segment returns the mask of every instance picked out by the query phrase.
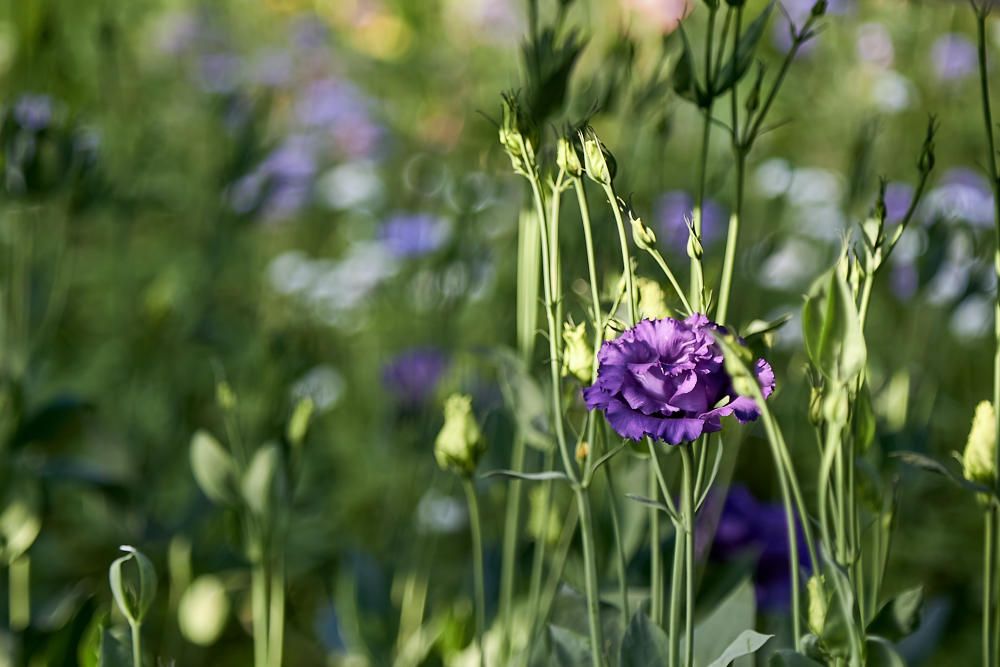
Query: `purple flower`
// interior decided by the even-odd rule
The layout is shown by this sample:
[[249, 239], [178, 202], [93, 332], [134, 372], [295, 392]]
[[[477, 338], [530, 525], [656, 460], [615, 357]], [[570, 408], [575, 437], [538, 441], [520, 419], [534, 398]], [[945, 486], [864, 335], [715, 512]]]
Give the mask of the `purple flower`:
[[[722, 416], [734, 415], [742, 423], [754, 420], [759, 416], [759, 408], [751, 397], [737, 395], [723, 364], [723, 354], [712, 334], [726, 331], [697, 312], [682, 321], [671, 318], [642, 321], [616, 339], [603, 344], [598, 354], [599, 368], [596, 383], [583, 391], [587, 408], [603, 410], [613, 429], [623, 437], [638, 441], [646, 436], [674, 445], [693, 441], [703, 434], [720, 431]], [[773, 390], [775, 381], [771, 367], [764, 359], [758, 359], [755, 365], [756, 375], [766, 398]]]
[[942, 218], [965, 221], [977, 226], [988, 227], [993, 225], [993, 195], [988, 179], [978, 172], [970, 169], [958, 167], [950, 169], [943, 174], [940, 184], [928, 193], [925, 204], [931, 218]]
[[48, 95], [40, 94], [24, 94], [14, 103], [13, 114], [15, 119], [21, 127], [30, 131], [37, 132], [45, 129], [50, 125], [53, 115], [53, 105], [52, 100]]
[[[729, 489], [720, 516], [711, 550], [711, 559], [724, 562], [750, 554], [757, 555], [757, 563], [753, 577], [758, 605], [761, 609], [773, 611], [787, 609], [791, 599], [791, 586], [789, 566], [790, 548], [785, 511], [783, 504], [760, 502], [743, 486], [735, 485]], [[809, 559], [804, 545], [800, 527], [798, 527], [799, 559], [801, 567], [809, 569]]]
[[349, 157], [357, 158], [370, 156], [377, 148], [382, 136], [382, 129], [373, 119], [369, 111], [369, 100], [356, 88], [348, 83], [329, 78], [312, 81], [302, 93], [296, 104], [296, 114], [299, 121], [304, 127], [317, 130], [324, 130], [330, 134], [338, 148]]
[[973, 43], [964, 36], [956, 33], [951, 33], [940, 36], [932, 45], [931, 56], [934, 72], [938, 80], [942, 82], [953, 81], [967, 77], [976, 71], [978, 64], [976, 48]]
[[422, 256], [435, 251], [443, 245], [448, 235], [447, 224], [442, 220], [428, 214], [397, 214], [384, 223], [379, 232], [380, 239], [385, 248], [393, 255], [400, 258], [413, 258]]
[[443, 351], [434, 347], [415, 347], [401, 353], [384, 366], [382, 372], [383, 385], [403, 406], [415, 407], [425, 403], [434, 395], [438, 384], [448, 365], [448, 359]]
[[[793, 25], [796, 30], [801, 30], [808, 19], [817, 0], [780, 0], [784, 12], [777, 12], [773, 24], [772, 41], [776, 48], [785, 53], [791, 50], [793, 42], [791, 31]], [[848, 14], [853, 8], [853, 0], [829, 0], [826, 11], [827, 15], [839, 15]], [[816, 37], [816, 35], [799, 48], [799, 54], [805, 54], [812, 50]]]
[[239, 85], [242, 73], [243, 62], [239, 56], [223, 52], [207, 54], [201, 57], [199, 64], [198, 79], [199, 84], [206, 93], [225, 94], [233, 92]]
[[[667, 246], [679, 253], [685, 254], [689, 236], [688, 224], [692, 220], [695, 203], [693, 198], [688, 192], [676, 190], [665, 193], [655, 203], [655, 216], [659, 223], [660, 230], [666, 239]], [[726, 212], [719, 204], [710, 199], [705, 199], [702, 221], [702, 245], [708, 246], [721, 237], [726, 221]]]
[[900, 182], [892, 182], [887, 184], [885, 192], [884, 201], [886, 209], [886, 222], [889, 224], [895, 224], [900, 222], [906, 214], [912, 202], [914, 192], [912, 187], [908, 184]]

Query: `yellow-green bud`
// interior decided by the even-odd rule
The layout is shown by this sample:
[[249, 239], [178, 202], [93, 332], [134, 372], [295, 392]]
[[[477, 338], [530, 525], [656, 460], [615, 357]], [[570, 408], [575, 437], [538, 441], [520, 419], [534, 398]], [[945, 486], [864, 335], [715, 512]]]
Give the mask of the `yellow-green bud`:
[[484, 450], [480, 429], [473, 413], [471, 397], [460, 394], [453, 394], [446, 399], [444, 410], [445, 422], [435, 441], [434, 453], [437, 462], [442, 469], [468, 476], [473, 473]]
[[639, 317], [645, 319], [661, 319], [671, 316], [671, 312], [666, 303], [666, 296], [659, 283], [647, 278], [640, 277], [635, 280], [638, 291], [638, 303]]
[[582, 175], [583, 171], [583, 167], [575, 148], [569, 139], [565, 137], [561, 137], [558, 142], [557, 147], [557, 166], [568, 174], [573, 177], [578, 177]]
[[219, 406], [225, 411], [229, 411], [235, 408], [237, 403], [237, 398], [235, 393], [227, 382], [221, 380], [216, 387], [216, 399]]
[[699, 237], [696, 233], [693, 227], [689, 229], [689, 233], [687, 245], [687, 255], [693, 259], [699, 259], [703, 256], [704, 252], [703, 246]]
[[589, 383], [592, 378], [594, 357], [592, 344], [588, 342], [585, 321], [575, 326], [567, 322], [564, 326], [562, 336], [564, 341], [562, 374], [565, 376], [572, 375], [582, 382]]
[[629, 208], [628, 213], [632, 229], [633, 238], [636, 246], [643, 250], [649, 250], [655, 246], [656, 242], [656, 236], [652, 229], [645, 225], [641, 219], [635, 216]]
[[807, 622], [810, 629], [816, 636], [822, 636], [825, 627], [828, 611], [828, 601], [824, 585], [824, 580], [822, 576], [813, 574], [809, 579], [807, 583], [808, 608], [807, 613]]
[[962, 459], [964, 476], [971, 481], [987, 485], [991, 485], [995, 483], [997, 477], [995, 464], [996, 458], [996, 428], [994, 407], [990, 401], [982, 401], [977, 405], [974, 415], [971, 428]]
[[593, 181], [602, 185], [610, 185], [612, 181], [612, 174], [608, 163], [606, 150], [594, 131], [590, 129], [585, 137], [581, 132], [580, 138], [583, 146], [584, 162], [587, 174]]
[[829, 425], [841, 426], [847, 423], [850, 409], [848, 392], [846, 386], [833, 386], [828, 393], [824, 396], [822, 408], [824, 418]]

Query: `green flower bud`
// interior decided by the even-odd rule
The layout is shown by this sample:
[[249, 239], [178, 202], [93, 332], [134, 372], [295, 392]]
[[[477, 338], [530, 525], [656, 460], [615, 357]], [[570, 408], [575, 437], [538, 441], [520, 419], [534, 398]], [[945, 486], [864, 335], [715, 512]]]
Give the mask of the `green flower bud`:
[[575, 178], [580, 177], [583, 173], [583, 166], [573, 144], [569, 139], [563, 137], [559, 139], [557, 146], [557, 166], [571, 176]]
[[688, 257], [692, 259], [700, 259], [704, 253], [704, 249], [698, 234], [697, 234], [693, 225], [689, 223], [688, 228], [689, 232], [687, 246], [686, 248]]
[[832, 387], [832, 390], [824, 397], [822, 407], [823, 416], [827, 423], [833, 426], [842, 426], [847, 423], [849, 414], [849, 400], [847, 388], [843, 386]]
[[531, 140], [525, 136], [526, 121], [523, 116], [516, 96], [512, 94], [504, 94], [502, 98], [502, 106], [501, 123], [499, 131], [499, 140], [509, 157], [514, 171], [519, 174], [527, 176], [530, 174], [530, 167], [534, 159], [534, 153]]
[[583, 146], [584, 162], [587, 174], [593, 181], [602, 185], [610, 185], [614, 177], [615, 166], [614, 159], [592, 129], [588, 129], [586, 135], [580, 133], [580, 139]]
[[587, 340], [586, 323], [582, 322], [575, 326], [567, 322], [564, 326], [562, 337], [564, 341], [562, 375], [567, 376], [572, 375], [584, 383], [588, 383], [592, 380], [594, 355], [592, 346]]
[[828, 601], [824, 585], [824, 578], [820, 575], [813, 574], [809, 579], [807, 583], [808, 608], [807, 613], [807, 622], [810, 629], [816, 636], [822, 636], [824, 631], [828, 612]]
[[828, 4], [827, 0], [818, 0], [813, 6], [811, 12], [812, 16], [817, 17], [821, 17], [826, 13]]
[[434, 453], [437, 462], [442, 469], [468, 476], [472, 475], [485, 449], [478, 424], [472, 411], [472, 401], [470, 396], [459, 394], [453, 394], [446, 399], [444, 410], [445, 422], [435, 441]]
[[823, 421], [823, 394], [821, 388], [813, 386], [810, 391], [809, 416], [810, 423], [818, 427]]
[[645, 319], [661, 319], [673, 315], [666, 304], [666, 296], [664, 291], [658, 283], [648, 278], [638, 277], [636, 283], [639, 297], [638, 302], [639, 317]]
[[987, 485], [995, 484], [997, 477], [997, 473], [995, 465], [996, 449], [996, 435], [995, 412], [992, 403], [988, 401], [982, 401], [977, 405], [974, 415], [971, 428], [962, 459], [964, 476], [971, 481]]
[[641, 219], [635, 216], [632, 210], [626, 207], [631, 225], [633, 237], [636, 246], [643, 250], [650, 250], [656, 245], [656, 236], [652, 229], [645, 225]]

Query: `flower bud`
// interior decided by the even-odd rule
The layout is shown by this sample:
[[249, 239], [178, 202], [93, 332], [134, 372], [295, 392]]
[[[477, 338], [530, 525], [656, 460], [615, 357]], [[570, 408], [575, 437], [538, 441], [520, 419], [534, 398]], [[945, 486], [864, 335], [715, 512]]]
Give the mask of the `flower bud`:
[[810, 391], [809, 416], [810, 423], [814, 426], [819, 426], [823, 420], [823, 394], [821, 388], [813, 386]]
[[633, 239], [637, 247], [643, 250], [650, 250], [656, 245], [656, 236], [652, 229], [645, 225], [641, 219], [635, 216], [632, 210], [626, 207], [631, 225], [633, 237]]
[[807, 622], [810, 629], [816, 636], [822, 636], [825, 628], [828, 611], [828, 601], [824, 585], [824, 578], [820, 575], [813, 574], [809, 579], [807, 583], [807, 595], [808, 599]]
[[533, 151], [531, 140], [524, 135], [526, 123], [516, 96], [512, 94], [504, 94], [502, 98], [502, 115], [499, 133], [499, 140], [509, 157], [515, 172], [524, 175], [529, 175], [529, 167], [533, 160]]
[[216, 399], [219, 406], [225, 411], [231, 411], [236, 407], [237, 401], [236, 394], [228, 383], [224, 381], [220, 381], [216, 387]]
[[836, 386], [823, 398], [822, 407], [822, 414], [826, 422], [832, 426], [842, 426], [847, 423], [849, 414], [849, 400], [847, 388], [844, 386]]
[[480, 429], [472, 411], [470, 396], [459, 394], [453, 394], [446, 399], [444, 410], [445, 422], [435, 441], [434, 453], [438, 464], [442, 469], [468, 476], [473, 473], [484, 450]]
[[567, 376], [572, 375], [584, 383], [588, 383], [592, 380], [594, 355], [592, 346], [586, 339], [586, 323], [582, 322], [575, 326], [567, 322], [564, 326], [562, 337], [564, 341], [562, 375]]
[[585, 441], [581, 441], [578, 445], [575, 452], [575, 457], [578, 463], [583, 464], [586, 460], [590, 453], [589, 444]]
[[638, 292], [638, 310], [640, 319], [662, 319], [672, 314], [666, 303], [666, 294], [656, 281], [639, 276], [636, 280], [636, 285]]
[[822, 16], [826, 13], [828, 5], [828, 0], [817, 0], [813, 6], [811, 12], [812, 16], [817, 18]]
[[558, 141], [557, 146], [557, 155], [556, 159], [558, 167], [569, 175], [575, 178], [580, 177], [583, 172], [583, 167], [581, 163], [575, 147], [571, 141], [565, 137], [561, 137]]
[[962, 460], [964, 477], [971, 481], [987, 485], [991, 485], [995, 483], [997, 477], [995, 464], [996, 458], [996, 428], [994, 407], [990, 401], [982, 401], [977, 405]]
[[596, 183], [607, 186], [611, 184], [615, 174], [615, 164], [614, 159], [592, 129], [588, 129], [586, 134], [580, 133], [580, 139], [583, 146], [584, 162], [587, 175]]

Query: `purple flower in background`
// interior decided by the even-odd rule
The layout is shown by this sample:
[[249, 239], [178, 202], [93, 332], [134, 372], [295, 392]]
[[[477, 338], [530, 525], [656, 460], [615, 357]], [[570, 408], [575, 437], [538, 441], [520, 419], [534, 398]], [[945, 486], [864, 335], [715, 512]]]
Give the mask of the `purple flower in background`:
[[291, 56], [288, 52], [280, 50], [269, 50], [260, 54], [255, 60], [253, 70], [253, 78], [256, 83], [263, 86], [275, 88], [282, 87], [288, 84], [292, 80], [293, 64]]
[[919, 287], [919, 273], [917, 267], [911, 262], [906, 263], [897, 263], [893, 265], [890, 275], [890, 285], [893, 292], [900, 301], [908, 301], [914, 297]]
[[[692, 219], [695, 202], [692, 196], [687, 192], [678, 190], [665, 193], [655, 203], [655, 217], [659, 223], [659, 227], [666, 240], [667, 247], [679, 253], [685, 253], [689, 236], [688, 224]], [[702, 222], [702, 245], [708, 246], [721, 237], [726, 221], [726, 211], [717, 203], [706, 197]]]
[[967, 77], [975, 72], [978, 66], [978, 58], [975, 45], [963, 35], [955, 33], [950, 33], [941, 36], [932, 44], [931, 55], [933, 70], [938, 80], [942, 82], [953, 81]]
[[[726, 496], [715, 534], [710, 554], [712, 559], [724, 562], [750, 554], [757, 554], [757, 563], [753, 577], [758, 607], [768, 611], [779, 611], [788, 609], [791, 599], [791, 585], [789, 567], [789, 542], [785, 512], [783, 504], [760, 502], [742, 485], [733, 485]], [[809, 562], [801, 532], [797, 532], [800, 565], [808, 570]]]
[[[785, 53], [791, 50], [793, 43], [791, 32], [792, 26], [798, 31], [803, 27], [810, 15], [816, 0], [780, 0], [784, 12], [775, 12], [775, 19], [772, 23], [772, 41], [775, 47]], [[829, 0], [826, 11], [826, 15], [839, 15], [848, 14], [853, 8], [853, 0]], [[805, 54], [812, 50], [816, 37], [816, 35], [799, 48], [799, 54]]]
[[965, 221], [975, 226], [988, 227], [993, 226], [993, 195], [988, 179], [977, 171], [961, 167], [950, 169], [944, 173], [938, 186], [928, 193], [925, 204], [932, 219], [940, 218]]
[[399, 258], [413, 258], [423, 256], [440, 248], [447, 239], [448, 233], [447, 222], [428, 214], [397, 214], [384, 222], [379, 232], [380, 241], [391, 254]]
[[15, 101], [13, 108], [13, 115], [18, 124], [25, 129], [36, 132], [46, 129], [50, 125], [53, 115], [53, 103], [50, 96], [42, 94], [24, 94]]
[[448, 366], [448, 358], [441, 349], [434, 347], [415, 347], [400, 353], [383, 367], [382, 374], [383, 385], [403, 406], [414, 407], [424, 404], [433, 397], [439, 382]]
[[[596, 383], [583, 391], [587, 408], [602, 410], [613, 428], [622, 437], [640, 441], [646, 435], [673, 445], [696, 440], [701, 434], [720, 431], [722, 416], [734, 415], [742, 423], [754, 420], [759, 416], [759, 408], [751, 397], [737, 395], [723, 364], [723, 354], [712, 334], [725, 330], [697, 312], [682, 321], [671, 318], [644, 320], [614, 340], [605, 342], [598, 353], [599, 369]], [[754, 367], [765, 398], [773, 391], [775, 381], [772, 370], [765, 360], [759, 358]]]
[[296, 115], [303, 127], [330, 132], [338, 148], [350, 157], [357, 158], [369, 156], [376, 150], [382, 135], [381, 127], [374, 121], [370, 113], [368, 100], [357, 88], [346, 82], [329, 78], [312, 81], [302, 93], [296, 104]]
[[914, 192], [912, 186], [906, 183], [898, 182], [892, 182], [887, 184], [885, 192], [884, 201], [886, 209], [886, 222], [889, 224], [896, 224], [902, 221], [912, 202]]
[[199, 59], [198, 81], [203, 90], [209, 93], [222, 94], [233, 92], [239, 84], [242, 74], [243, 63], [241, 58], [233, 53], [208, 53]]
[[311, 198], [313, 182], [317, 171], [317, 161], [313, 142], [305, 135], [291, 135], [251, 172], [234, 183], [229, 192], [230, 206], [238, 213], [248, 213], [259, 205], [263, 206], [266, 217], [283, 217], [297, 211], [307, 204]]
[[327, 45], [330, 32], [328, 27], [315, 15], [303, 15], [295, 20], [292, 32], [292, 43], [300, 50], [307, 51], [321, 48]]

